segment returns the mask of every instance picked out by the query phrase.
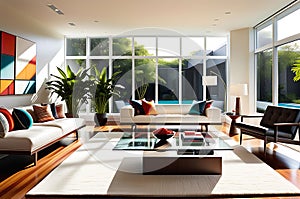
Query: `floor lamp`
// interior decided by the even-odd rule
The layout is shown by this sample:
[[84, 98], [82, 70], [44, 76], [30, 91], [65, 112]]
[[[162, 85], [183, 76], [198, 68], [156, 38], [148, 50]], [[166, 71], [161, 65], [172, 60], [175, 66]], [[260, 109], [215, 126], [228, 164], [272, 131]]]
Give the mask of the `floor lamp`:
[[216, 86], [217, 84], [217, 76], [202, 76], [203, 84], [203, 85], [208, 86]]
[[203, 76], [202, 79], [202, 84], [205, 86], [217, 86], [217, 76]]
[[230, 93], [232, 96], [236, 96], [235, 109], [236, 115], [240, 115], [241, 111], [241, 107], [240, 98], [241, 96], [245, 96], [248, 95], [248, 89], [247, 84], [234, 84], [230, 86]]

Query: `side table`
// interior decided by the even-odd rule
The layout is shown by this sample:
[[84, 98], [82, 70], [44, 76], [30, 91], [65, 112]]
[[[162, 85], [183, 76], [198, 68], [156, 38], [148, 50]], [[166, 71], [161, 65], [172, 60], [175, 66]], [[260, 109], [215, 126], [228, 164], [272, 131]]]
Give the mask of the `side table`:
[[236, 120], [241, 116], [239, 115], [228, 115], [231, 119], [231, 123], [229, 133], [230, 136], [233, 136], [238, 134], [236, 127], [235, 128]]

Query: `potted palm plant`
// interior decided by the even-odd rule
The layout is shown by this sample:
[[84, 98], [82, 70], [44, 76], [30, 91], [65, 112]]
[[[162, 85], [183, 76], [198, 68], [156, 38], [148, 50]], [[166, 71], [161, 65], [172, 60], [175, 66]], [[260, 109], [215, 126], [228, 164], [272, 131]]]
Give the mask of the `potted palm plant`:
[[93, 94], [91, 96], [91, 100], [95, 113], [94, 119], [96, 123], [96, 125], [102, 126], [106, 124], [107, 120], [108, 105], [109, 99], [114, 95], [119, 96], [119, 90], [115, 89], [120, 87], [122, 86], [116, 85], [116, 81], [117, 77], [120, 72], [115, 72], [112, 76], [111, 78], [107, 78], [107, 71], [106, 67], [103, 68], [101, 72], [95, 67], [93, 67], [93, 68], [95, 75], [90, 75], [90, 79], [92, 82], [92, 87], [94, 90]]
[[[78, 117], [78, 112], [80, 107], [83, 103], [87, 103], [89, 87], [87, 84], [89, 84], [89, 82], [84, 80], [87, 75], [87, 71], [90, 69], [86, 69], [80, 68], [77, 73], [74, 73], [71, 69], [69, 65], [67, 65], [66, 70], [66, 72], [65, 72], [57, 66], [58, 73], [59, 71], [59, 76], [53, 74], [49, 74], [56, 79], [46, 82], [47, 87], [45, 88], [51, 91], [51, 97], [54, 93], [58, 95], [56, 96], [62, 98], [60, 99], [65, 101], [67, 107], [67, 111], [66, 116], [69, 117]], [[72, 92], [75, 90], [76, 88], [76, 92]]]

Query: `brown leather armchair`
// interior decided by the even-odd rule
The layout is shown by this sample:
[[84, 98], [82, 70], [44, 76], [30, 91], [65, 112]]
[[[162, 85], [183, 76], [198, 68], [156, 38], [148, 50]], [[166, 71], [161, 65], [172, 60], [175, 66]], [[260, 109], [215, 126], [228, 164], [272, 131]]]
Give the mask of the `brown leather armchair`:
[[[241, 130], [240, 135], [240, 144], [242, 144], [242, 135], [245, 134], [252, 136], [256, 138], [264, 140], [264, 155], [266, 155], [266, 144], [269, 142], [279, 142], [295, 144], [300, 144], [300, 132], [299, 135], [299, 140], [295, 140], [296, 135], [298, 130], [300, 126], [300, 109], [289, 108], [276, 106], [268, 106], [263, 116], [249, 116], [245, 115], [241, 116], [241, 122], [235, 124], [235, 126]], [[260, 120], [260, 125], [256, 125], [244, 122], [244, 118], [253, 118], [256, 117], [262, 117], [261, 122]]]

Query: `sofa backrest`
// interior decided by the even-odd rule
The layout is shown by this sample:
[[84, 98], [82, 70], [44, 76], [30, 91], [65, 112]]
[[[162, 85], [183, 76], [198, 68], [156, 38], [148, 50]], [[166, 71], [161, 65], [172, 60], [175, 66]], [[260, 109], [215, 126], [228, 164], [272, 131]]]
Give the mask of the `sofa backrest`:
[[187, 114], [189, 112], [191, 105], [192, 104], [156, 104], [155, 107], [158, 114]]
[[[300, 110], [298, 109], [289, 108], [274, 106], [268, 106], [260, 123], [260, 125], [269, 128], [273, 129], [274, 127], [273, 123], [296, 123], [300, 122]], [[278, 128], [278, 130], [282, 132], [287, 133], [292, 135], [293, 140], [297, 132], [297, 126], [283, 126]]]

